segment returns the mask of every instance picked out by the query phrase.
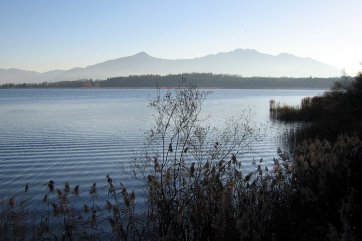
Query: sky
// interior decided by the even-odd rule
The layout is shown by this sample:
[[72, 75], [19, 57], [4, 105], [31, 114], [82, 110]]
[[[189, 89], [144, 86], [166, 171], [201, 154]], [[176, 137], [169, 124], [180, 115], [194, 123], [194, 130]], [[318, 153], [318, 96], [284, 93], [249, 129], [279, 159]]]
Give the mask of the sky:
[[75, 67], [83, 67], [108, 60], [131, 55], [144, 51], [154, 57], [174, 59], [199, 57], [220, 52], [225, 52], [240, 48], [245, 49], [255, 49], [263, 53], [275, 55], [282, 53], [288, 53], [302, 57], [309, 57], [344, 70], [348, 74], [353, 75], [362, 70], [362, 0], [356, 0], [232, 0], [78, 0], [0, 0], [0, 68], [17, 68], [42, 72], [57, 69], [69, 69]]

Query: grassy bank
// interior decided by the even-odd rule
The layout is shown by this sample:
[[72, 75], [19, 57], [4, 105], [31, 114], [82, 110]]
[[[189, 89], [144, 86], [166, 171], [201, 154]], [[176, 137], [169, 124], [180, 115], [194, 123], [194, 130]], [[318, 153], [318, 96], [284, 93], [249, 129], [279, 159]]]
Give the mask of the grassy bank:
[[310, 125], [298, 134], [298, 140], [311, 139], [318, 137], [322, 139], [326, 139], [334, 142], [338, 136], [342, 134], [351, 136], [354, 135], [361, 137], [362, 135], [362, 74], [358, 74], [353, 80], [347, 79], [337, 82], [331, 90], [326, 92], [323, 96], [311, 97], [304, 98], [301, 102], [300, 106], [293, 106], [283, 105], [272, 100], [270, 102], [270, 115], [272, 119], [287, 122], [296, 122], [313, 123]]

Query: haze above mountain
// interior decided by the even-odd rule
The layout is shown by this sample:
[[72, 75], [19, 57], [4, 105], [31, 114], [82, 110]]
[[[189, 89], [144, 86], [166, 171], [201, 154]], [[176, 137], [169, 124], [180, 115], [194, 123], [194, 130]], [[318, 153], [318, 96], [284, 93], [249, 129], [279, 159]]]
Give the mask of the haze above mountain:
[[252, 49], [237, 49], [233, 51], [213, 54], [198, 58], [188, 59], [180, 59], [172, 60], [153, 57], [144, 52], [141, 52], [132, 56], [124, 57], [88, 66], [84, 68], [75, 68], [68, 70], [55, 70], [42, 73], [17, 69], [0, 69], [0, 83], [33, 83], [76, 80], [81, 79], [104, 79], [121, 76], [151, 74], [157, 74], [161, 75], [196, 72], [203, 73], [228, 74], [245, 76], [246, 77], [256, 76], [271, 77], [307, 77], [311, 76], [316, 77], [333, 77], [340, 76], [341, 70], [329, 65], [322, 63], [310, 58], [304, 58], [285, 53], [274, 56], [275, 55], [264, 54]]

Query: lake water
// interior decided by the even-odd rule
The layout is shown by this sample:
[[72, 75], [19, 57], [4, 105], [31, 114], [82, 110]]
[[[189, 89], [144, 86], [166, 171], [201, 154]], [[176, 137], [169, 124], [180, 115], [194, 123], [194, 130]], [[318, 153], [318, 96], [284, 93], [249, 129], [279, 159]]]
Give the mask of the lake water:
[[[57, 186], [62, 186], [66, 180], [73, 186], [79, 184], [82, 191], [86, 192], [93, 182], [97, 182], [97, 186], [101, 188], [106, 185], [106, 174], [111, 175], [117, 182], [121, 181], [130, 189], [142, 194], [140, 187], [127, 175], [122, 172], [120, 162], [126, 168], [131, 164], [133, 155], [142, 151], [143, 144], [145, 140], [145, 132], [153, 126], [152, 110], [148, 106], [149, 99], [156, 94], [156, 90], [142, 89], [0, 89], [0, 199], [14, 195], [22, 190], [26, 182], [30, 184], [30, 202], [34, 205], [40, 202], [47, 189], [46, 183], [50, 180], [54, 180]], [[280, 145], [277, 138], [282, 125], [269, 123], [269, 100], [272, 99], [294, 105], [298, 104], [303, 97], [323, 94], [322, 90], [219, 90], [214, 90], [203, 105], [203, 114], [211, 125], [221, 123], [228, 117], [236, 116], [244, 110], [252, 109], [256, 125], [260, 123], [269, 125], [269, 135], [253, 145], [253, 150], [240, 158], [244, 164], [245, 170], [252, 170], [252, 158], [263, 159], [265, 164], [270, 166], [273, 161], [273, 157], [277, 157], [277, 149]]]

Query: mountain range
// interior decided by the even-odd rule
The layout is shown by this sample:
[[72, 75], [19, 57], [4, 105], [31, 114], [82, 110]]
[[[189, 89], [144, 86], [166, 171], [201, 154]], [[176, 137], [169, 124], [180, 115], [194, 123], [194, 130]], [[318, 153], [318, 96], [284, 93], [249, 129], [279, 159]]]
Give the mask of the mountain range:
[[333, 77], [340, 76], [341, 70], [329, 65], [322, 63], [311, 58], [304, 58], [285, 53], [275, 55], [264, 54], [252, 49], [237, 49], [233, 51], [207, 55], [203, 57], [188, 59], [178, 59], [172, 60], [153, 57], [144, 52], [129, 56], [107, 61], [82, 68], [75, 68], [68, 70], [56, 70], [40, 73], [39, 72], [16, 69], [0, 69], [0, 84], [9, 83], [34, 83], [77, 80], [82, 79], [95, 79], [103, 80], [112, 77], [134, 75], [155, 74], [162, 75], [184, 73], [208, 73], [238, 75], [249, 77], [253, 76], [270, 77], [307, 77], [311, 76], [316, 77]]

